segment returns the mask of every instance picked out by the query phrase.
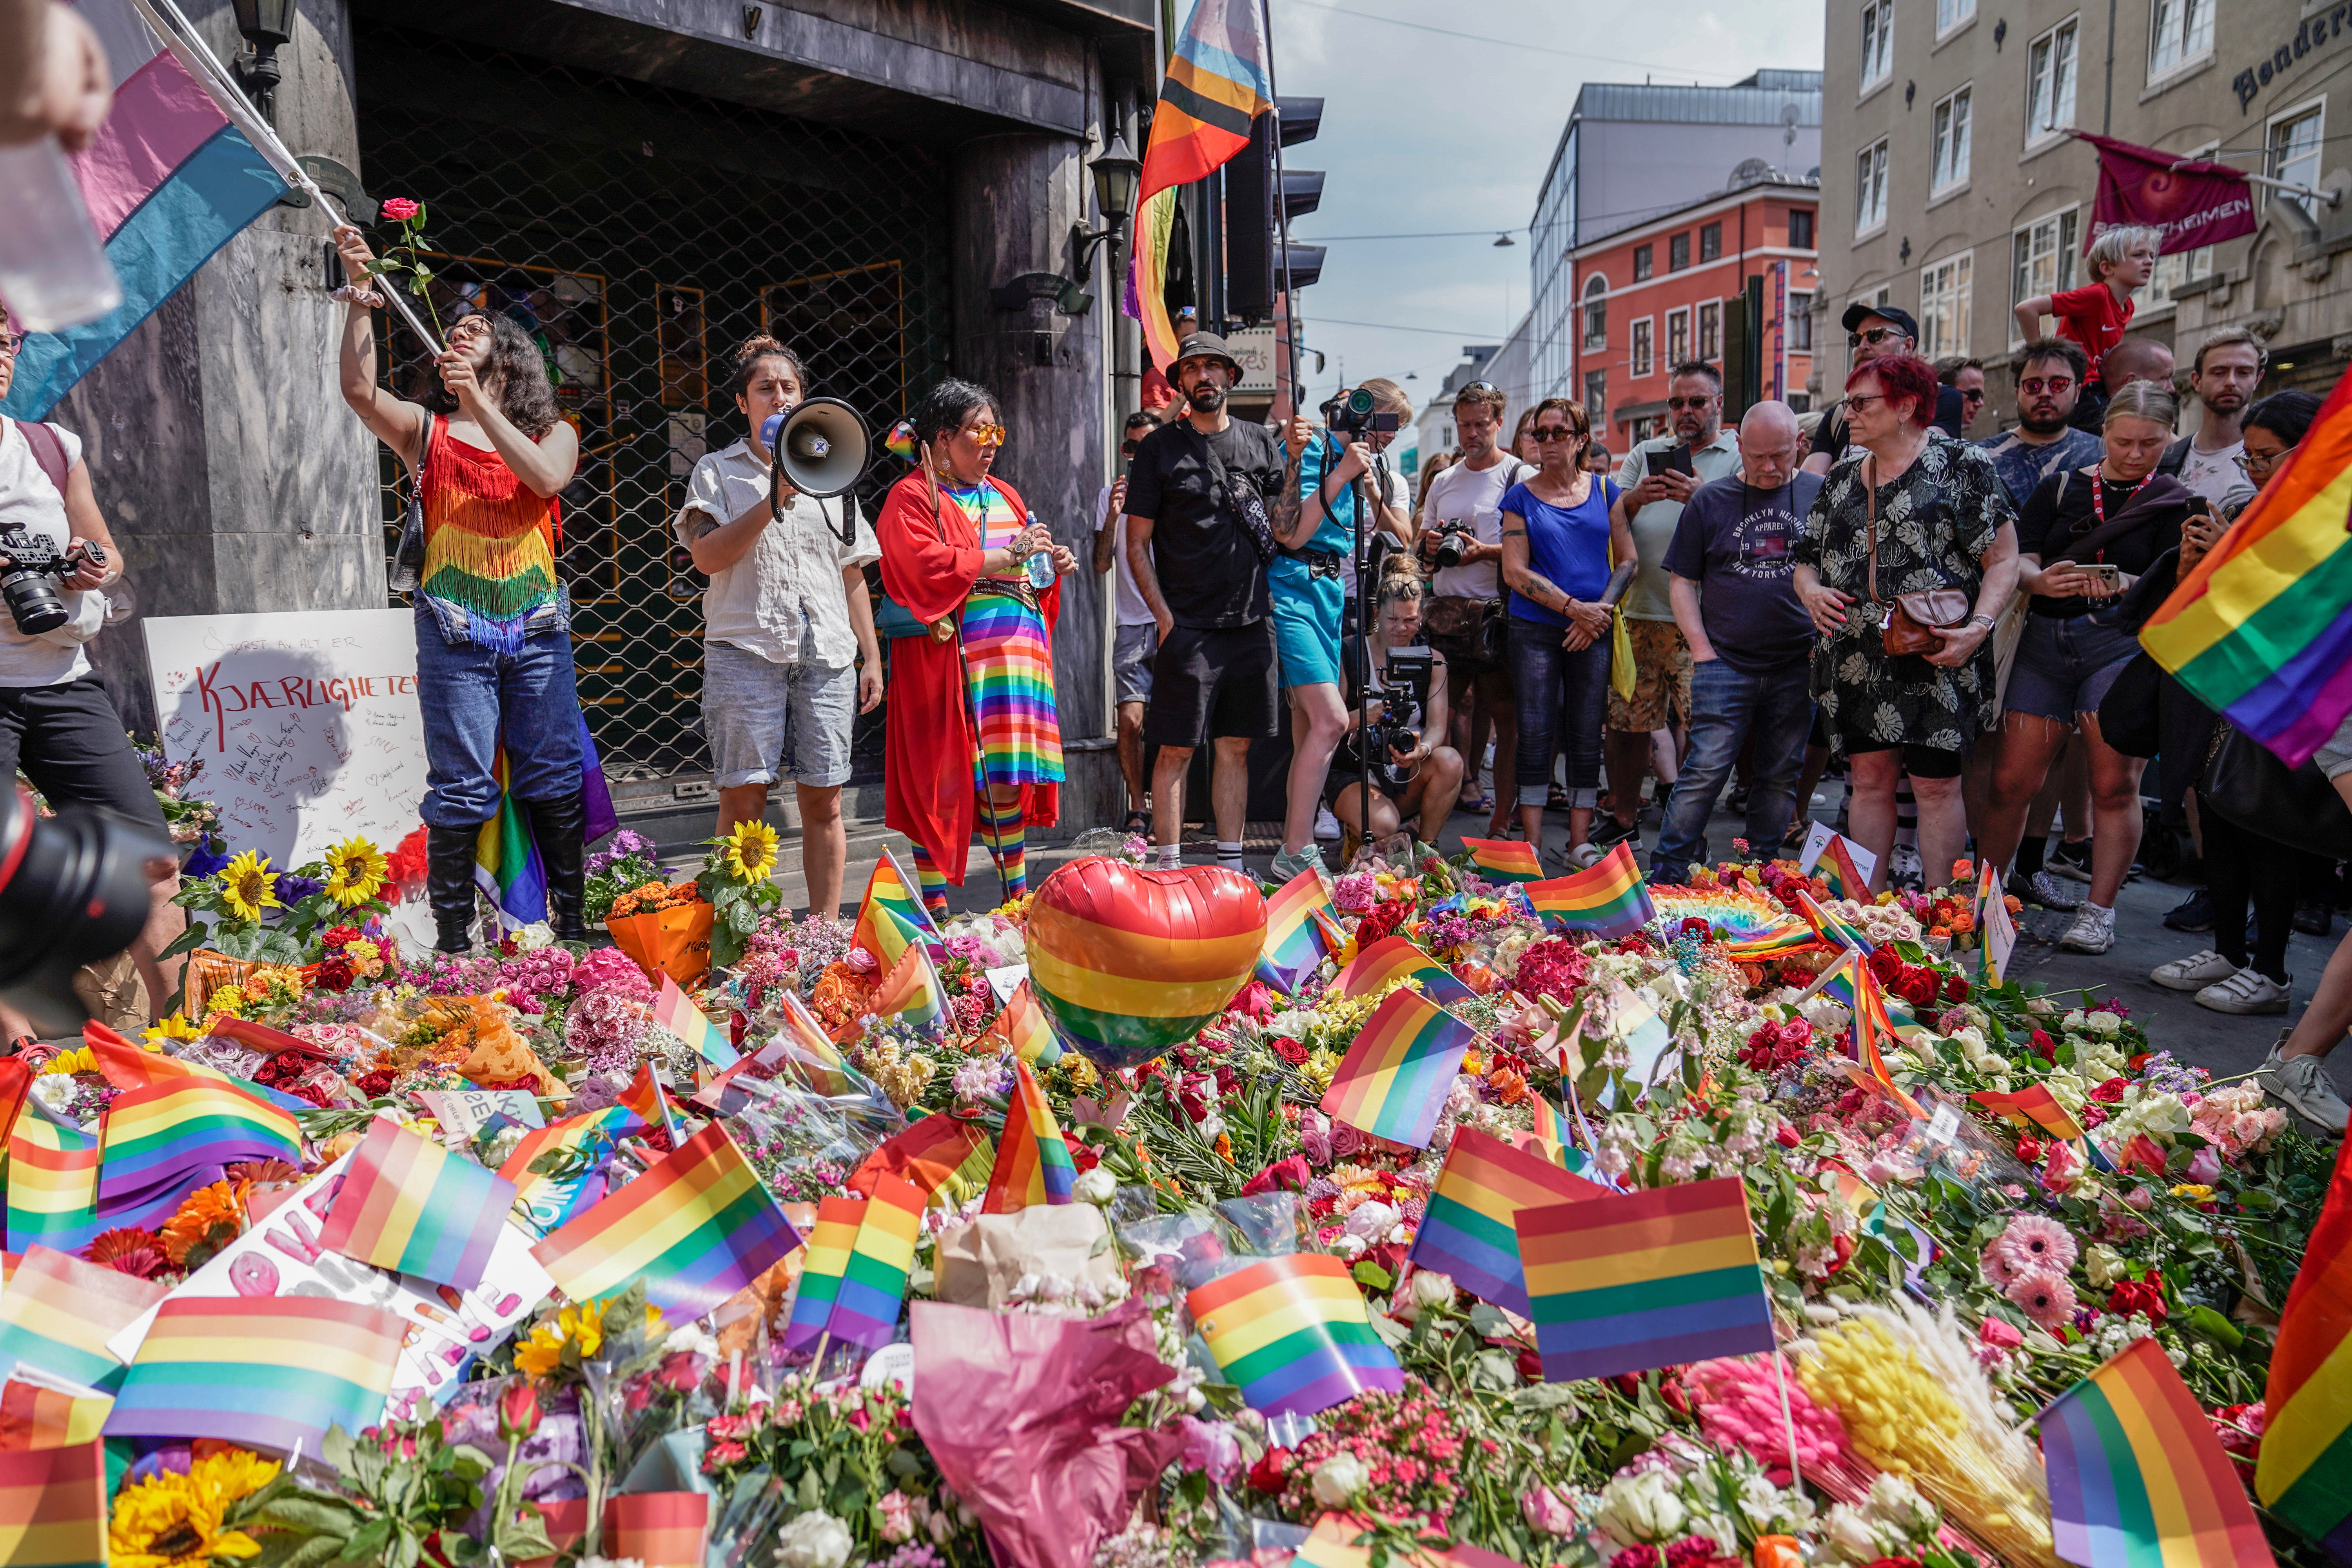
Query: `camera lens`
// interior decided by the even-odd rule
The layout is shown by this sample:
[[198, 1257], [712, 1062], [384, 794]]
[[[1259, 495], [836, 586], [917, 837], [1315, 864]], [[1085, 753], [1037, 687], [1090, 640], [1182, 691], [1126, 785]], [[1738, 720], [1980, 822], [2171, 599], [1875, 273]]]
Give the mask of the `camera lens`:
[[26, 791], [0, 789], [0, 994], [46, 1037], [76, 1032], [86, 1016], [71, 988], [72, 973], [85, 963], [127, 949], [147, 922], [152, 874], [173, 861], [170, 845], [145, 826], [93, 809], [71, 808], [51, 820], [38, 818]]
[[4, 597], [16, 628], [24, 636], [37, 636], [63, 625], [69, 618], [53, 577], [43, 572], [20, 569], [0, 578], [0, 597]]

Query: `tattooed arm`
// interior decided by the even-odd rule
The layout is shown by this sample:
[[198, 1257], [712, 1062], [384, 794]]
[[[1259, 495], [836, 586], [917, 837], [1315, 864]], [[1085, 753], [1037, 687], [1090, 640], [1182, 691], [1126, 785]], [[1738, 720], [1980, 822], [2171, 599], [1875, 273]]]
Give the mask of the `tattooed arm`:
[[1319, 523], [1323, 512], [1318, 500], [1311, 521], [1307, 521], [1300, 488], [1300, 469], [1313, 434], [1303, 417], [1294, 417], [1286, 429], [1286, 465], [1270, 510], [1269, 523], [1276, 543], [1286, 549], [1298, 549]]
[[1507, 584], [1525, 599], [1547, 610], [1566, 616], [1570, 623], [1563, 645], [1574, 651], [1588, 647], [1610, 626], [1611, 611], [1604, 605], [1581, 603], [1533, 568], [1526, 520], [1516, 512], [1502, 513], [1502, 570]]

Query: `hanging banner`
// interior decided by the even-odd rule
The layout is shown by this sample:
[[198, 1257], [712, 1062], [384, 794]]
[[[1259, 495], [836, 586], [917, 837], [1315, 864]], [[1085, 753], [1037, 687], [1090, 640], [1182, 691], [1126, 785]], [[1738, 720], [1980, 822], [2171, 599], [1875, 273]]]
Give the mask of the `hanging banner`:
[[2175, 154], [2080, 131], [2072, 133], [2098, 149], [2099, 164], [2093, 219], [2084, 235], [2084, 251], [2104, 229], [2119, 226], [2142, 226], [2158, 228], [2164, 236], [2158, 254], [2183, 252], [2252, 233], [2257, 226], [2255, 191], [2242, 172], [2211, 161], [2179, 158]]

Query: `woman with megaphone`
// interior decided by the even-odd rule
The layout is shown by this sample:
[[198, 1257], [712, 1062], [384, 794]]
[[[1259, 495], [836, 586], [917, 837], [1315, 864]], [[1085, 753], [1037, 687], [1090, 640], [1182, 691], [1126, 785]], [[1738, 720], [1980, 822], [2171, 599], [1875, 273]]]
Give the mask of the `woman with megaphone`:
[[771, 416], [787, 415], [803, 400], [807, 377], [797, 357], [772, 337], [753, 336], [734, 353], [731, 386], [748, 437], [698, 460], [675, 526], [697, 569], [705, 574], [704, 711], [719, 803], [717, 834], [764, 817], [771, 786], [783, 777], [794, 783], [802, 826], [803, 865], [811, 913], [837, 918], [847, 852], [839, 796], [851, 773], [851, 732], [856, 713], [873, 710], [883, 695], [882, 664], [863, 568], [881, 553], [851, 494], [833, 500], [855, 527], [837, 531], [825, 506], [796, 490], [785, 475], [773, 473], [774, 455], [761, 433]]
[[962, 884], [966, 854], [976, 824], [995, 861], [1006, 900], [1025, 894], [1025, 828], [1055, 823], [1064, 773], [1052, 658], [1052, 631], [1059, 608], [1059, 575], [1076, 570], [1076, 558], [991, 469], [1006, 435], [992, 395], [970, 383], [950, 378], [930, 390], [890, 445], [919, 466], [888, 492], [878, 524], [885, 588], [924, 630], [894, 638], [886, 752], [886, 824], [909, 837], [926, 904], [944, 915], [947, 883]]

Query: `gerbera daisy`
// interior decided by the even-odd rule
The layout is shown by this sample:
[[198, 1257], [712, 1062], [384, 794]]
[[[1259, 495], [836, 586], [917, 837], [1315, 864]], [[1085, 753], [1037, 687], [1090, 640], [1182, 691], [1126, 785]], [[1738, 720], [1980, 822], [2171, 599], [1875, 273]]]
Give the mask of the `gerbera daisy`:
[[242, 921], [257, 921], [263, 909], [280, 907], [274, 878], [268, 870], [268, 858], [252, 849], [237, 855], [218, 875], [223, 899], [231, 913]]
[[755, 818], [740, 822], [724, 841], [726, 865], [738, 880], [751, 885], [767, 879], [776, 866], [778, 834], [766, 821]]
[[2078, 1246], [2065, 1226], [2051, 1218], [2036, 1215], [2021, 1215], [2012, 1218], [1994, 1245], [2008, 1251], [2021, 1272], [2030, 1268], [2044, 1268], [2064, 1275], [2078, 1258]]
[[388, 877], [388, 865], [384, 856], [366, 838], [355, 836], [330, 848], [325, 858], [328, 871], [324, 890], [341, 908], [351, 909], [373, 900]]
[[165, 1268], [167, 1261], [160, 1238], [151, 1231], [135, 1227], [118, 1227], [100, 1233], [81, 1250], [83, 1258], [146, 1280]]
[[2023, 1274], [2008, 1284], [2004, 1294], [2042, 1329], [2053, 1332], [2071, 1322], [2078, 1300], [2070, 1283], [2063, 1274], [2038, 1268]]
[[176, 1266], [190, 1267], [200, 1247], [208, 1255], [243, 1232], [245, 1201], [250, 1184], [222, 1181], [197, 1188], [188, 1195], [161, 1230], [160, 1237], [167, 1257]]

